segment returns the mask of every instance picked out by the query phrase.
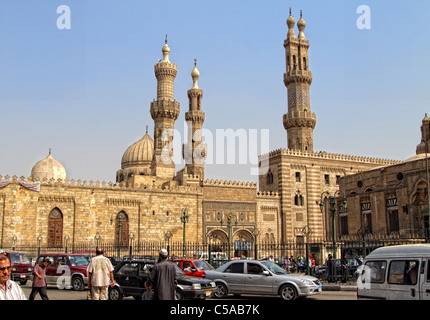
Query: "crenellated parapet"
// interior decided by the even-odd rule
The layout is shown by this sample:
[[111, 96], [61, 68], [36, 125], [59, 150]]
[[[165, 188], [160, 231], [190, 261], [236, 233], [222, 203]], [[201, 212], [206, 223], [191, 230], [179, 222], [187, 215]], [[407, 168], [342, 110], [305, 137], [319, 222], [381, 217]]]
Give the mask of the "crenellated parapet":
[[266, 191], [257, 191], [257, 197], [260, 198], [269, 198], [278, 199], [280, 198], [280, 194], [278, 192]]
[[201, 192], [201, 188], [196, 186], [159, 185], [153, 184], [154, 185], [144, 184], [130, 184], [126, 182], [115, 183], [103, 181], [85, 180], [77, 179], [79, 180], [71, 179], [37, 179], [37, 177], [34, 179], [30, 177], [26, 178], [22, 176], [21, 177], [5, 175], [7, 176], [0, 175], [0, 188], [5, 187], [9, 184], [20, 184], [24, 183], [31, 184], [40, 184], [40, 186], [65, 187], [70, 187], [86, 189], [123, 190], [149, 191], [172, 192]]
[[239, 187], [252, 188], [256, 188], [257, 186], [257, 184], [253, 182], [249, 182], [225, 180], [221, 180], [215, 179], [217, 180], [210, 179], [206, 179], [203, 184], [203, 186], [222, 186]]
[[324, 159], [331, 160], [346, 161], [367, 163], [385, 165], [392, 165], [401, 163], [404, 161], [383, 159], [371, 157], [359, 156], [339, 154], [323, 152], [310, 152], [293, 149], [280, 148], [259, 156], [259, 160], [269, 159], [273, 157], [282, 155], [289, 156], [299, 156], [309, 158]]

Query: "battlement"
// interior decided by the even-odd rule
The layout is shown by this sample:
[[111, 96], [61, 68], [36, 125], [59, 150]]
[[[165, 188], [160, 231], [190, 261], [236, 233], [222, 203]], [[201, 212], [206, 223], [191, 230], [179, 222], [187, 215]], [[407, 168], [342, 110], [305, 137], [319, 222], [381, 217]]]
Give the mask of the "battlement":
[[276, 156], [280, 155], [293, 156], [298, 156], [311, 158], [332, 160], [345, 161], [367, 163], [385, 165], [385, 166], [398, 164], [404, 161], [382, 159], [370, 157], [338, 154], [323, 152], [324, 151], [316, 152], [309, 152], [290, 149], [280, 148], [259, 156], [259, 160], [267, 159]]
[[217, 180], [209, 179], [211, 180], [207, 179], [204, 182], [204, 186], [228, 186], [237, 187], [256, 188], [257, 186], [257, 184], [253, 182], [234, 181], [228, 180], [230, 181], [225, 180], [221, 180], [215, 179]]
[[38, 178], [34, 180], [30, 177], [26, 178], [22, 176], [18, 178], [16, 175], [12, 176], [7, 175], [5, 176], [0, 175], [0, 183], [8, 181], [13, 184], [26, 183], [39, 183], [43, 186], [70, 187], [88, 189], [122, 190], [150, 191], [171, 192], [201, 192], [201, 188], [197, 186], [160, 185], [152, 184], [154, 185], [144, 184], [130, 184], [126, 182], [115, 183], [102, 181], [84, 180], [52, 179], [43, 178], [40, 182]]
[[269, 198], [267, 197], [274, 198], [279, 198], [280, 196], [281, 195], [277, 192], [267, 191], [257, 191], [257, 197], [262, 197]]

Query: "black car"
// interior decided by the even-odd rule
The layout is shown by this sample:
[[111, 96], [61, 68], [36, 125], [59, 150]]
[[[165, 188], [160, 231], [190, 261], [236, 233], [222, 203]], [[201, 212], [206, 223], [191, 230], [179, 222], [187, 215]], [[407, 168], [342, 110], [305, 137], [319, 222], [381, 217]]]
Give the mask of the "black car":
[[[142, 299], [142, 295], [146, 289], [144, 285], [155, 263], [153, 260], [130, 260], [120, 262], [114, 269], [114, 276], [115, 286], [109, 289], [109, 300], [121, 300], [127, 296], [131, 296], [138, 300]], [[185, 274], [176, 264], [172, 263], [176, 269], [178, 285], [176, 289], [176, 300], [191, 299], [203, 299], [207, 297], [211, 297], [216, 289], [215, 282], [208, 280], [202, 278], [187, 276]]]
[[357, 269], [362, 263], [361, 259], [357, 257], [353, 258], [348, 258], [346, 266], [344, 267], [341, 259], [334, 259], [333, 261], [335, 266], [336, 274], [330, 279], [329, 272], [328, 268], [326, 264], [315, 267], [314, 274], [318, 279], [325, 280], [352, 280], [356, 277], [356, 273]]

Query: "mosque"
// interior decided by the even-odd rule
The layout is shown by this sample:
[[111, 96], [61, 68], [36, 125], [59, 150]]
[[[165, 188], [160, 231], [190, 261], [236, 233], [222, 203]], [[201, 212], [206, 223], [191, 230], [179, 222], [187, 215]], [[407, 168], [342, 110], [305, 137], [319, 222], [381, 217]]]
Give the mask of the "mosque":
[[[156, 99], [150, 102], [150, 114], [155, 123], [152, 139], [147, 130], [140, 140], [134, 143], [125, 151], [121, 160], [121, 167], [116, 173], [116, 182], [68, 180], [65, 168], [50, 154], [33, 166], [30, 177], [0, 176], [0, 247], [34, 245], [39, 241], [42, 246], [63, 247], [68, 240], [68, 246], [94, 242], [94, 238], [106, 241], [126, 243], [132, 238], [136, 241], [163, 241], [167, 236], [172, 241], [182, 241], [184, 233], [187, 241], [207, 243], [211, 237], [222, 243], [245, 242], [261, 241], [303, 243], [305, 235], [310, 233], [314, 239], [324, 239], [330, 232], [327, 216], [321, 212], [322, 193], [335, 194], [343, 178], [381, 167], [398, 165], [402, 162], [313, 151], [313, 130], [316, 125], [316, 114], [311, 111], [309, 90], [312, 80], [308, 51], [309, 43], [304, 32], [306, 25], [301, 13], [297, 24], [291, 12], [287, 20], [288, 32], [283, 44], [286, 58], [284, 81], [288, 95], [287, 113], [283, 115], [283, 123], [287, 133], [287, 148], [281, 148], [259, 156], [259, 162], [268, 164], [260, 172], [258, 188], [256, 183], [206, 179], [204, 161], [208, 151], [200, 133], [205, 119], [202, 89], [197, 85], [200, 74], [195, 63], [191, 73], [192, 85], [188, 92], [188, 111], [184, 113], [188, 126], [190, 141], [183, 146], [183, 157], [188, 157], [184, 167], [176, 172], [173, 160], [173, 150], [169, 148], [174, 138], [172, 133], [180, 113], [180, 103], [174, 99], [174, 82], [177, 72], [177, 65], [170, 61], [171, 50], [167, 43], [162, 47], [162, 58], [154, 65], [157, 87]], [[340, 216], [347, 214], [339, 207]], [[299, 29], [296, 37], [295, 26]]]

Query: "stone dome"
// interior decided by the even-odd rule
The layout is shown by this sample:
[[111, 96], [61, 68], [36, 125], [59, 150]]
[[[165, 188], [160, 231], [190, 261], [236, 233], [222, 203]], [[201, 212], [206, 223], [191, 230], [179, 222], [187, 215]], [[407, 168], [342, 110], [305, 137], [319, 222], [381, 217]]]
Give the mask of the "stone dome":
[[65, 169], [62, 164], [53, 158], [50, 151], [50, 153], [45, 159], [41, 160], [34, 165], [31, 171], [31, 176], [34, 181], [41, 181], [45, 178], [49, 180], [52, 179], [66, 179], [66, 173]]
[[127, 149], [123, 155], [121, 162], [121, 167], [122, 169], [150, 164], [152, 160], [154, 151], [154, 142], [152, 138], [146, 133], [140, 140], [134, 143]]

